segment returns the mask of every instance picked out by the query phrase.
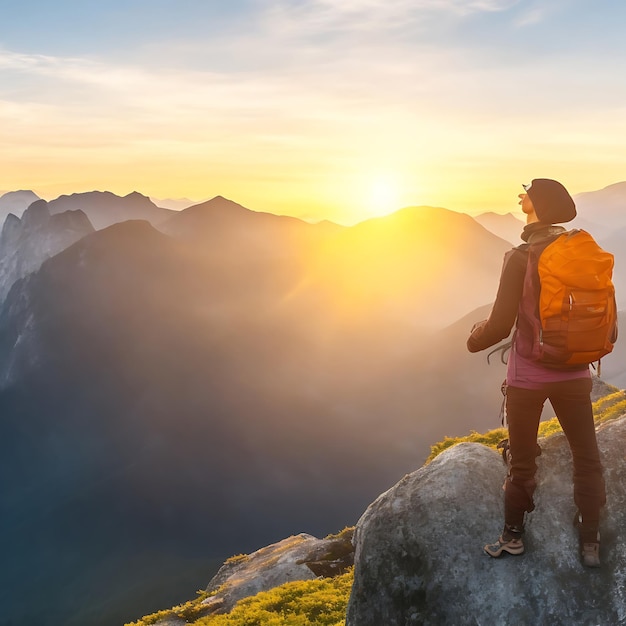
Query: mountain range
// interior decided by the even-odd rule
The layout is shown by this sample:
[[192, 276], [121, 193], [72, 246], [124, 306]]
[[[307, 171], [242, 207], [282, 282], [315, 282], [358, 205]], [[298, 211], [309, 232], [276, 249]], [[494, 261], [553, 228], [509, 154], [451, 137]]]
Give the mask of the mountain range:
[[[33, 263], [26, 272], [0, 273], [5, 296], [0, 312], [0, 428], [2, 502], [0, 506], [3, 549], [0, 601], [7, 619], [19, 624], [113, 624], [183, 600], [210, 576], [213, 563], [301, 531], [321, 536], [351, 523], [381, 491], [421, 465], [434, 441], [497, 426], [504, 366], [467, 353], [464, 342], [473, 323], [486, 316], [497, 285], [502, 256], [512, 245], [467, 215], [430, 207], [412, 207], [349, 227], [254, 212], [221, 196], [176, 213], [159, 208], [144, 196], [94, 192], [35, 202], [23, 214], [6, 219], [0, 245], [1, 268]], [[607, 380], [626, 381], [620, 344], [603, 366]], [[623, 293], [624, 272], [616, 262], [616, 282]]]

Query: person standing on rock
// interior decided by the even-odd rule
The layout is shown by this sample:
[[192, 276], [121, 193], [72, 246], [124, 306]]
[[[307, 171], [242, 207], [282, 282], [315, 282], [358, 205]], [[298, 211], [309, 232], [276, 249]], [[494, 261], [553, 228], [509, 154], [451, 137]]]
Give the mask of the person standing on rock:
[[[590, 395], [592, 383], [588, 364], [566, 369], [556, 369], [522, 356], [516, 348], [519, 336], [515, 333], [507, 366], [505, 403], [509, 432], [510, 470], [504, 486], [504, 528], [497, 541], [483, 548], [490, 557], [499, 557], [505, 553], [519, 555], [525, 552], [522, 537], [525, 513], [534, 510], [533, 494], [536, 486], [537, 433], [544, 402], [549, 399], [566, 436], [573, 456], [574, 476], [574, 498], [578, 511], [574, 520], [579, 532], [581, 556], [584, 566], [600, 567], [600, 545], [599, 526], [600, 512], [606, 501], [604, 478], [597, 443]], [[470, 352], [477, 352], [493, 346], [508, 337], [515, 323], [517, 330], [530, 245], [545, 240], [552, 241], [566, 229], [554, 225], [571, 221], [576, 215], [575, 203], [563, 185], [552, 179], [536, 179], [519, 195], [521, 207], [527, 222], [521, 236], [525, 243], [509, 251], [505, 256], [496, 298], [488, 319], [474, 325], [466, 344]]]

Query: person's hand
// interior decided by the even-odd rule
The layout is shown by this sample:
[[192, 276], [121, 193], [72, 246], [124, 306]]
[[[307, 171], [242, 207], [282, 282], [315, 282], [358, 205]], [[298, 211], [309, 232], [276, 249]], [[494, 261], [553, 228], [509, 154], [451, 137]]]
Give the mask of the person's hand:
[[483, 320], [474, 324], [471, 330], [470, 334], [472, 334], [477, 330], [483, 327], [487, 322], [487, 320]]

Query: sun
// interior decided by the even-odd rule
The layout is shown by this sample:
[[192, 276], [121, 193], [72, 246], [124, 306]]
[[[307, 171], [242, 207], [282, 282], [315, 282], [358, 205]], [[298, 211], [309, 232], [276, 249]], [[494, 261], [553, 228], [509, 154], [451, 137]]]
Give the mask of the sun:
[[340, 180], [340, 184], [332, 186], [332, 200], [336, 205], [333, 218], [328, 218], [346, 224], [353, 224], [363, 221], [388, 215], [414, 203], [415, 187], [414, 177], [401, 169], [361, 166], [354, 168], [351, 173]]
[[366, 185], [364, 185], [365, 191], [364, 204], [364, 208], [369, 217], [374, 217], [386, 215], [395, 211], [401, 208], [401, 202], [402, 198], [401, 187], [398, 177], [390, 172], [383, 174], [376, 174], [370, 177]]

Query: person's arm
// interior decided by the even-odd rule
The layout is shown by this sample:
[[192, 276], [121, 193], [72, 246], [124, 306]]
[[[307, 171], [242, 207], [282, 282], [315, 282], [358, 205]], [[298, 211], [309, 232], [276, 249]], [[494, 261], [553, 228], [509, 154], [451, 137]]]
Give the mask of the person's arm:
[[475, 324], [467, 341], [467, 347], [470, 352], [478, 352], [496, 344], [502, 340], [508, 337], [517, 317], [519, 303], [522, 293], [527, 261], [527, 253], [525, 249], [514, 248], [505, 255], [497, 295], [488, 319]]

